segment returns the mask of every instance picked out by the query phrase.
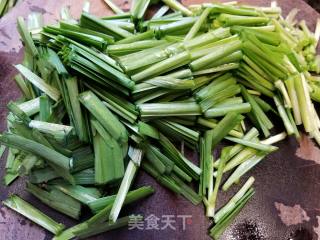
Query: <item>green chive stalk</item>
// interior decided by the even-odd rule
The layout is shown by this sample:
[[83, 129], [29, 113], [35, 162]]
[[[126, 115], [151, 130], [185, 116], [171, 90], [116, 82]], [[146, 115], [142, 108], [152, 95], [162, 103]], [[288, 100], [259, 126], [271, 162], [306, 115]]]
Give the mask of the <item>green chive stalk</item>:
[[140, 164], [142, 156], [142, 150], [138, 149], [134, 149], [134, 151], [138, 153], [134, 155], [135, 159], [130, 160], [128, 165], [124, 176], [121, 183], [115, 200], [111, 210], [110, 212], [109, 219], [112, 222], [116, 222], [117, 219], [119, 215], [121, 209], [124, 203], [125, 199], [137, 170], [139, 166], [134, 162], [138, 162]]
[[228, 203], [224, 206], [215, 214], [214, 219], [215, 223], [217, 223], [222, 219], [235, 208], [237, 204], [249, 189], [250, 189], [253, 184], [255, 180], [254, 177], [250, 177], [236, 194], [230, 199]]
[[23, 111], [30, 117], [30, 116], [34, 115], [40, 111], [40, 101], [38, 96], [37, 98], [35, 98], [25, 102], [19, 104], [18, 107]]
[[[214, 121], [211, 121], [214, 119], [205, 119], [200, 117], [197, 119], [197, 123], [202, 126], [209, 128], [212, 128], [213, 129], [217, 127], [218, 123]], [[232, 129], [228, 134], [228, 135], [239, 138], [243, 137], [243, 133], [240, 132], [234, 129]]]
[[213, 95], [217, 94], [220, 90], [221, 91], [230, 85], [232, 85], [236, 84], [236, 79], [229, 73], [227, 73], [222, 75], [217, 78], [214, 78], [212, 82], [210, 82], [210, 83], [195, 94], [197, 100], [203, 100], [212, 96]]
[[4, 145], [15, 148], [20, 149], [23, 151], [32, 153], [41, 157], [66, 170], [70, 169], [69, 161], [70, 162], [69, 158], [68, 158], [61, 154], [46, 146], [32, 140], [19, 136], [15, 134], [7, 133], [0, 135], [0, 142]]
[[281, 118], [283, 122], [286, 129], [288, 135], [292, 135], [295, 132], [290, 120], [282, 103], [281, 102], [280, 98], [276, 96], [273, 97], [276, 106], [277, 106], [278, 111]]
[[278, 147], [267, 145], [250, 141], [242, 139], [231, 137], [225, 137], [225, 139], [226, 139], [233, 142], [256, 149], [262, 151], [266, 152], [270, 152], [274, 151], [278, 149]]
[[79, 136], [79, 139], [85, 142], [89, 141], [88, 140], [88, 133], [87, 129], [85, 125], [85, 121], [82, 111], [81, 113], [81, 108], [79, 100], [79, 94], [78, 81], [76, 77], [72, 77], [74, 78], [67, 78], [65, 81], [66, 86], [68, 90], [68, 94], [72, 111], [72, 118], [77, 136]]
[[52, 188], [59, 190], [64, 193], [70, 196], [75, 199], [84, 204], [88, 204], [89, 202], [97, 200], [100, 196], [101, 198], [101, 193], [95, 188], [87, 188], [80, 185], [75, 185], [75, 186], [67, 184], [59, 183], [61, 184], [56, 184], [52, 185]]
[[[254, 99], [264, 112], [268, 112], [270, 111], [276, 115], [278, 116], [279, 114], [274, 108], [273, 106], [272, 106], [268, 103], [258, 96], [253, 96]], [[249, 90], [248, 92], [252, 95], [252, 92], [251, 94]]]
[[224, 47], [220, 48], [213, 52], [209, 54], [191, 62], [190, 65], [191, 69], [194, 71], [196, 71], [202, 69], [210, 63], [222, 58], [234, 52], [238, 51], [241, 47], [241, 41], [237, 41], [224, 45]]
[[[250, 67], [246, 64], [242, 63], [240, 69], [245, 75], [248, 75], [252, 77], [250, 78], [254, 78], [257, 82], [259, 84], [265, 88], [274, 92], [275, 88], [274, 84], [261, 76], [257, 73]], [[276, 83], [275, 84], [277, 87]]]
[[224, 184], [222, 188], [224, 190], [222, 191], [227, 191], [235, 182], [239, 180], [241, 176], [242, 176], [251, 169], [262, 160], [264, 159], [264, 157], [268, 154], [262, 153], [258, 153], [258, 154], [249, 159], [238, 166], [237, 168], [231, 175]]
[[261, 108], [254, 99], [247, 91], [245, 87], [241, 86], [241, 92], [245, 100], [250, 103], [252, 109], [253, 117], [255, 120], [259, 125], [259, 126], [262, 130], [265, 136], [269, 136], [270, 134], [269, 130], [273, 127], [273, 125]]
[[151, 117], [170, 116], [192, 116], [201, 115], [201, 111], [199, 105], [195, 103], [180, 103], [170, 102], [168, 103], [150, 103], [142, 104], [138, 105], [139, 110], [141, 115], [141, 117]]
[[67, 29], [58, 28], [50, 26], [43, 28], [43, 31], [54, 35], [61, 35], [69, 38], [87, 45], [91, 45], [100, 50], [102, 50], [106, 49], [107, 43], [104, 38], [100, 37], [101, 36], [92, 35], [88, 33], [84, 33], [83, 31], [75, 31]]
[[209, 14], [210, 14], [211, 10], [210, 8], [206, 8], [201, 14], [197, 21], [194, 24], [186, 36], [185, 35], [184, 41], [187, 41], [191, 39], [197, 34], [201, 27], [206, 21]]
[[292, 105], [293, 113], [296, 126], [297, 125], [301, 125], [302, 123], [302, 119], [299, 104], [297, 92], [295, 88], [295, 84], [294, 77], [289, 77], [285, 82]]
[[89, 168], [76, 173], [72, 175], [74, 179], [75, 184], [82, 185], [94, 185], [95, 183], [95, 173], [93, 168]]
[[193, 178], [193, 179], [198, 180], [202, 170], [197, 166], [190, 161], [177, 150], [173, 143], [172, 144], [168, 138], [167, 138], [162, 134], [160, 134], [160, 145], [161, 145], [165, 155], [171, 159], [174, 163], [186, 173]]
[[86, 13], [82, 13], [82, 14], [80, 18], [80, 26], [91, 29], [97, 31], [103, 32], [104, 33], [109, 34], [115, 37], [115, 39], [122, 39], [128, 37], [132, 35], [133, 34], [119, 27], [114, 24], [109, 23], [105, 23], [103, 20], [96, 17], [92, 15]]
[[10, 111], [24, 123], [28, 125], [31, 120], [30, 117], [23, 111], [19, 108], [17, 104], [11, 101], [7, 104], [7, 107], [9, 111]]
[[211, 6], [213, 14], [214, 13], [225, 13], [234, 15], [245, 16], [258, 16], [261, 14], [256, 10], [255, 6], [254, 8], [248, 7], [234, 6], [223, 4], [211, 4], [208, 6]]
[[20, 176], [27, 175], [31, 172], [31, 170], [36, 164], [39, 159], [35, 156], [31, 154], [27, 154], [25, 158], [23, 160], [20, 166], [19, 167], [18, 171]]
[[181, 192], [181, 187], [167, 175], [162, 175], [155, 170], [152, 165], [147, 162], [143, 162], [142, 164], [142, 168], [149, 174], [157, 180], [160, 184], [174, 192], [178, 194], [182, 193]]
[[[92, 226], [93, 225], [86, 224], [86, 226], [83, 226], [80, 228], [75, 229], [74, 233], [76, 237], [80, 238], [81, 239], [87, 239], [87, 238], [104, 232], [109, 231], [123, 227], [127, 226], [129, 224], [130, 220], [130, 216], [126, 216], [128, 217], [123, 217], [118, 219], [116, 222], [112, 223], [113, 222], [97, 223]], [[142, 215], [141, 218], [142, 220]]]
[[68, 126], [59, 124], [45, 122], [43, 121], [31, 120], [28, 127], [39, 130], [42, 133], [50, 135], [48, 136], [53, 136], [56, 140], [66, 142], [69, 136], [73, 135], [74, 131], [74, 129], [72, 126]]
[[72, 172], [77, 172], [94, 166], [94, 155], [92, 150], [91, 147], [87, 146], [88, 147], [82, 147], [75, 150], [72, 154], [72, 158], [70, 163]]
[[222, 151], [221, 155], [221, 159], [219, 164], [217, 176], [215, 180], [214, 188], [212, 194], [209, 196], [208, 201], [208, 205], [206, 211], [206, 215], [209, 217], [214, 217], [215, 213], [215, 208], [217, 197], [218, 190], [222, 179], [223, 171], [224, 166], [228, 155], [231, 149], [231, 147], [225, 147]]
[[131, 43], [126, 43], [111, 45], [108, 46], [107, 50], [108, 54], [115, 56], [124, 55], [140, 51], [146, 49], [152, 48], [161, 45], [159, 44], [164, 44], [168, 42], [165, 40], [140, 40], [142, 41], [138, 41]]
[[122, 143], [126, 142], [128, 138], [126, 130], [122, 124], [98, 98], [94, 93], [90, 91], [82, 92], [79, 96], [80, 101], [88, 110], [101, 124], [115, 139], [121, 143]]
[[161, 174], [163, 174], [167, 171], [166, 166], [157, 156], [152, 149], [153, 148], [148, 148], [146, 152], [146, 157], [147, 159], [152, 165], [155, 169], [155, 170]]
[[243, 98], [241, 97], [233, 97], [222, 101], [215, 106], [217, 107], [221, 107], [233, 105], [242, 104], [243, 102]]
[[30, 86], [23, 78], [21, 74], [17, 74], [14, 78], [15, 81], [17, 85], [21, 91], [24, 97], [29, 100], [33, 99], [35, 96], [35, 94], [33, 90]]
[[175, 139], [182, 140], [184, 140], [191, 143], [191, 144], [195, 144], [198, 142], [199, 138], [199, 132], [195, 131], [180, 124], [174, 122], [162, 120], [157, 120], [156, 119], [155, 124], [162, 133], [165, 133]]
[[147, 40], [154, 39], [154, 31], [152, 30], [150, 30], [145, 32], [136, 34], [132, 36], [125, 38], [116, 42], [118, 44], [123, 44], [134, 43], [134, 42]]
[[[245, 147], [244, 149], [240, 151], [240, 152], [227, 162], [224, 168], [224, 173], [229, 171], [236, 167], [237, 166], [241, 164], [247, 160], [255, 156], [258, 152], [258, 150], [249, 147]], [[257, 140], [256, 142], [258, 142]]]
[[65, 194], [59, 190], [53, 189], [49, 191], [44, 190], [30, 183], [27, 183], [27, 188], [26, 186], [27, 191], [34, 195], [36, 197], [42, 202], [56, 210], [71, 217], [75, 219], [79, 219], [81, 211], [81, 204], [77, 201], [71, 197]]
[[39, 107], [40, 115], [39, 117], [40, 121], [47, 121], [51, 113], [51, 105], [49, 101], [49, 99], [47, 95], [41, 95], [39, 101]]
[[17, 173], [6, 173], [3, 178], [4, 184], [6, 186], [8, 186], [19, 177], [19, 174]]
[[30, 82], [36, 87], [45, 93], [51, 98], [55, 101], [58, 101], [60, 97], [60, 92], [55, 88], [48, 84], [42, 79], [27, 68], [20, 64], [19, 64], [15, 66], [20, 73]]
[[119, 57], [119, 61], [124, 71], [128, 73], [138, 71], [139, 69], [143, 69], [150, 65], [150, 64], [154, 64], [162, 61], [168, 58], [169, 56], [167, 50], [168, 46], [172, 45], [172, 43], [167, 43], [156, 47], [147, 49], [137, 52], [122, 56]]
[[202, 180], [203, 182], [202, 195], [205, 196], [207, 192], [208, 199], [209, 199], [213, 193], [214, 186], [213, 179], [213, 169], [214, 159], [212, 153], [212, 146], [213, 130], [209, 130], [205, 132], [203, 140], [203, 158], [202, 162], [203, 160], [202, 166], [203, 164]]
[[59, 234], [53, 237], [53, 240], [69, 240], [75, 237], [75, 232], [78, 230], [82, 230], [83, 228], [87, 228], [87, 222], [85, 221], [67, 229], [66, 229]]
[[[238, 40], [240, 40], [238, 35], [236, 35], [216, 41], [208, 44], [204, 46], [201, 46], [197, 48], [191, 50], [191, 60], [193, 61], [205, 56], [224, 47], [227, 44], [235, 43]], [[212, 62], [211, 61], [209, 65], [210, 67], [212, 63], [216, 63], [216, 61]]]
[[114, 13], [118, 14], [122, 14], [124, 13], [122, 9], [120, 8], [115, 4], [114, 4], [112, 0], [104, 0], [105, 3], [111, 8]]
[[188, 63], [190, 58], [190, 54], [186, 51], [181, 53], [180, 53], [162, 61], [153, 65], [146, 69], [138, 73], [131, 76], [131, 79], [135, 81], [136, 82], [162, 74], [168, 72], [184, 65]]
[[230, 62], [232, 63], [227, 63], [220, 65], [219, 66], [205, 69], [204, 70], [196, 71], [192, 74], [196, 75], [194, 76], [201, 75], [215, 73], [219, 72], [223, 72], [231, 70], [238, 69], [240, 65], [238, 64], [240, 63], [236, 63]]
[[225, 14], [223, 13], [222, 15], [221, 13], [217, 19], [223, 26], [228, 26], [237, 25], [250, 26], [255, 25], [253, 26], [266, 25], [270, 20], [270, 19], [266, 17], [245, 16], [238, 16], [229, 14]]
[[106, 184], [118, 180], [123, 176], [124, 172], [123, 159], [123, 155], [120, 147], [117, 142], [110, 137], [107, 140], [106, 137], [107, 135], [102, 133], [102, 131], [98, 128], [98, 124], [91, 126], [97, 131], [93, 133], [93, 142], [95, 157], [94, 155], [95, 161], [94, 160], [95, 172], [95, 180], [97, 184]]
[[1, 159], [6, 149], [7, 148], [3, 145], [0, 145], [0, 159]]
[[182, 4], [175, 0], [162, 0], [164, 3], [172, 9], [176, 11], [179, 11], [183, 14], [187, 16], [192, 16], [193, 14], [190, 10], [182, 5]]
[[138, 19], [142, 19], [145, 14], [145, 13], [150, 2], [150, 0], [133, 0], [131, 4], [131, 8], [130, 11], [133, 18]]
[[205, 45], [227, 38], [231, 36], [230, 29], [228, 28], [218, 28], [218, 29], [210, 31], [208, 33], [200, 35], [190, 40], [183, 43], [184, 47], [188, 50], [196, 49], [196, 48], [205, 46]]
[[52, 233], [56, 235], [60, 233], [65, 227], [62, 223], [58, 223], [51, 218], [46, 215], [33, 206], [16, 195], [11, 195], [9, 198], [3, 201], [3, 204], [8, 207], [21, 214], [27, 218], [41, 226]]
[[237, 105], [232, 105], [221, 107], [214, 107], [207, 110], [204, 115], [207, 118], [211, 118], [223, 116], [230, 112], [241, 113], [246, 113], [251, 111], [251, 105], [248, 103], [245, 103]]
[[[168, 174], [174, 173], [182, 179], [188, 182], [192, 182], [192, 178], [190, 176], [177, 166], [176, 166], [174, 162], [166, 156], [160, 152], [160, 150], [152, 146], [150, 149], [152, 152], [154, 157], [158, 159], [158, 161], [161, 161], [165, 166], [165, 173]], [[160, 172], [159, 170], [158, 172]]]
[[[146, 197], [154, 193], [154, 189], [150, 186], [145, 186], [138, 188], [139, 189], [129, 191], [125, 199], [124, 204], [128, 204], [130, 202], [134, 202], [138, 200]], [[93, 213], [97, 213], [102, 210], [108, 205], [109, 205], [113, 204], [116, 198], [116, 195], [112, 195], [110, 196], [104, 197], [93, 200], [87, 203]]]
[[92, 91], [105, 102], [102, 102], [113, 112], [131, 123], [134, 123], [137, 119], [138, 112], [135, 105], [128, 101], [120, 97], [113, 93], [108, 92], [101, 88], [96, 86], [94, 87], [90, 86], [87, 84], [84, 85], [89, 88]]
[[139, 133], [142, 133], [140, 134], [145, 135], [152, 138], [159, 140], [160, 136], [160, 134], [158, 130], [152, 126], [148, 124], [141, 121], [139, 121], [138, 124], [138, 129]]
[[34, 57], [37, 57], [38, 55], [38, 51], [28, 30], [24, 20], [23, 17], [18, 17], [17, 24], [18, 30], [22, 39], [22, 40], [24, 43], [26, 48], [26, 52]]
[[239, 203], [233, 210], [230, 214], [226, 216], [215, 225], [210, 231], [210, 236], [214, 239], [218, 239], [225, 230], [237, 216], [240, 212], [245, 206], [251, 198], [253, 196], [254, 192], [253, 188], [251, 188], [248, 191], [239, 202]]
[[30, 174], [29, 177], [29, 182], [33, 183], [34, 184], [45, 183], [49, 181], [54, 179], [59, 178], [59, 176], [52, 168], [48, 167], [45, 167], [47, 168], [33, 170]]
[[180, 194], [182, 195], [192, 203], [192, 204], [197, 205], [201, 203], [202, 198], [190, 187], [181, 180], [177, 175], [173, 174], [170, 176], [173, 181], [181, 188]]
[[156, 13], [155, 11], [155, 13], [152, 17], [151, 19], [157, 19], [163, 17], [164, 13], [165, 15], [166, 13], [169, 9], [169, 7], [165, 5], [164, 5], [160, 7]]
[[212, 146], [215, 147], [235, 126], [241, 122], [244, 118], [243, 116], [236, 113], [230, 112], [223, 118], [213, 130], [213, 137]]
[[241, 89], [239, 85], [238, 84], [234, 84], [228, 86], [224, 89], [220, 91], [214, 95], [213, 96], [209, 96], [200, 102], [200, 105], [203, 112], [204, 112], [213, 107], [213, 106], [226, 99], [232, 97], [241, 92]]
[[[252, 140], [257, 137], [258, 137], [259, 133], [257, 129], [253, 127], [241, 138], [244, 140], [248, 140], [248, 141]], [[242, 150], [244, 149], [244, 145], [240, 144], [237, 144], [233, 146], [232, 149], [231, 149], [226, 161], [228, 162], [228, 161]], [[214, 167], [218, 167], [218, 165], [220, 161], [220, 159], [217, 159], [214, 164]]]
[[287, 136], [286, 132], [281, 132], [283, 133], [280, 133], [276, 135], [273, 136], [261, 141], [260, 142], [264, 144], [273, 144], [281, 141], [285, 139]]

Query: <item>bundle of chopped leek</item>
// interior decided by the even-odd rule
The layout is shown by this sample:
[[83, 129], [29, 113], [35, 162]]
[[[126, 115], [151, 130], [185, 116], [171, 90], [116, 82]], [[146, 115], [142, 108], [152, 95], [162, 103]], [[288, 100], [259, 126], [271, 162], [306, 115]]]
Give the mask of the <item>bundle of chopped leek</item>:
[[[217, 240], [254, 194], [254, 178], [250, 177], [230, 200], [222, 208], [217, 207], [219, 189], [226, 191], [265, 157], [278, 149], [274, 144], [292, 135], [299, 139], [299, 125], [320, 144], [320, 121], [313, 103], [320, 100], [320, 56], [315, 54], [320, 35], [320, 19], [314, 33], [310, 31], [305, 22], [295, 20], [296, 8], [285, 19], [281, 15], [281, 9], [273, 2], [271, 7], [241, 6], [233, 2], [225, 4], [208, 3], [186, 7], [174, 0], [162, 0], [165, 4], [149, 20], [144, 17], [152, 2], [147, 0], [134, 0], [129, 12], [124, 12], [110, 0], [104, 2], [117, 14], [100, 18], [90, 14], [90, 4], [86, 1], [79, 21], [72, 18], [67, 8], [62, 9], [60, 24], [43, 27], [40, 14], [32, 14], [32, 20], [27, 26], [23, 18], [18, 18], [18, 29], [25, 47], [23, 63], [16, 65], [17, 73], [15, 80], [24, 97], [8, 104], [8, 131], [0, 135], [0, 155], [8, 148], [5, 181], [6, 186], [20, 176], [28, 175], [27, 191], [52, 208], [77, 220], [81, 217], [83, 204], [89, 206], [93, 216], [79, 224], [67, 229], [15, 195], [4, 201], [5, 205], [17, 211], [55, 234], [55, 239], [83, 238], [128, 225], [129, 217], [120, 217], [123, 206], [148, 196], [155, 191], [151, 186], [133, 187], [135, 177], [140, 167], [162, 185], [196, 205], [202, 202], [206, 208], [206, 216], [213, 219], [214, 225], [208, 234]], [[198, 152], [200, 161], [199, 165], [189, 160], [184, 154], [184, 147]], [[217, 159], [211, 153], [222, 141], [229, 143]], [[281, 133], [272, 135], [275, 122], [285, 130]], [[195, 191], [190, 183], [199, 183], [199, 191]], [[179, 145], [184, 146], [180, 152]]]

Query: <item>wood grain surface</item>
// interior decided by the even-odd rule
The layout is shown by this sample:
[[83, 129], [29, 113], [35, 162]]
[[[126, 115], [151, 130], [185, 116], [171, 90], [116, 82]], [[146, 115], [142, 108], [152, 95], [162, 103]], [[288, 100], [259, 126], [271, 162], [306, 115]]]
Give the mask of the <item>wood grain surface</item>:
[[[320, 150], [309, 138], [303, 135], [300, 142], [292, 138], [287, 139], [279, 144], [280, 150], [270, 155], [249, 173], [256, 178], [256, 193], [253, 198], [222, 237], [223, 240], [305, 240], [320, 239]], [[207, 235], [207, 230], [211, 223], [204, 217], [204, 210], [202, 206], [194, 206], [183, 198], [175, 195], [163, 188], [141, 170], [135, 180], [135, 187], [148, 184], [155, 187], [156, 193], [147, 199], [127, 207], [123, 213], [141, 213], [146, 217], [157, 216], [159, 227], [163, 227], [165, 218], [173, 214], [175, 229], [168, 228], [164, 229], [136, 230], [122, 229], [103, 234], [91, 239], [115, 239], [120, 240], [139, 239], [143, 240], [164, 239], [169, 240], [173, 239], [200, 240], [210, 239]], [[12, 65], [20, 62], [22, 58], [22, 48], [16, 28], [16, 20], [18, 16], [27, 17], [31, 11], [44, 13], [45, 23], [55, 23], [59, 18], [59, 12], [62, 6], [70, 6], [71, 12], [74, 17], [79, 17], [82, 7], [82, 0], [25, 0], [20, 3], [4, 17], [0, 21], [0, 131], [6, 130], [6, 105], [9, 100], [16, 99], [21, 96], [12, 78], [16, 72]], [[0, 240], [34, 240], [51, 239], [52, 235], [19, 215], [0, 205]], [[20, 179], [7, 188], [1, 185], [0, 190], [0, 199], [2, 200], [12, 193], [17, 193], [55, 219], [69, 226], [75, 225], [75, 221], [49, 208], [24, 191], [25, 184], [24, 179]], [[319, 14], [309, 6], [301, 0], [279, 0], [278, 4], [282, 7], [284, 16], [293, 8], [301, 9], [297, 17], [305, 19], [312, 30]], [[91, 13], [101, 16], [113, 14], [104, 3], [103, 0], [91, 0]], [[220, 193], [218, 199], [218, 206], [227, 201], [239, 187], [235, 186], [227, 193]], [[248, 0], [240, 2], [265, 6], [271, 5], [269, 0]], [[118, 5], [125, 10], [129, 9], [130, 3], [126, 0], [114, 0]], [[181, 220], [177, 215], [189, 215], [191, 219], [187, 221], [184, 231]], [[5, 157], [0, 162], [0, 177], [3, 177], [5, 162]], [[200, 3], [202, 0], [184, 0], [184, 4]], [[198, 163], [197, 155], [189, 152], [188, 157]], [[278, 130], [283, 128], [281, 122], [274, 122]], [[248, 174], [242, 180], [241, 184], [249, 176]]]

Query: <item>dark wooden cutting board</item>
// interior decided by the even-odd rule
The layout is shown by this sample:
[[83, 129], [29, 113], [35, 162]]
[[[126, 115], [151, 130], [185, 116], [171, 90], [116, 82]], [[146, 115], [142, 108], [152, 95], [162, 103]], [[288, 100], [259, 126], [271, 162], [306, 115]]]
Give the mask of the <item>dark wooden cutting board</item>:
[[[253, 198], [222, 237], [223, 240], [276, 240], [299, 239], [303, 240], [320, 239], [320, 149], [307, 137], [303, 134], [300, 143], [292, 138], [287, 139], [279, 144], [280, 150], [270, 155], [252, 171], [243, 178], [245, 179], [252, 174], [256, 179], [255, 185], [256, 193]], [[139, 186], [149, 184], [155, 187], [156, 193], [147, 199], [127, 207], [125, 213], [141, 213], [150, 218], [154, 215], [159, 218], [158, 227], [164, 227], [165, 218], [173, 218], [175, 230], [168, 227], [162, 230], [134, 230], [122, 229], [103, 234], [91, 239], [139, 239], [143, 240], [164, 239], [169, 240], [173, 239], [198, 240], [210, 239], [206, 234], [210, 223], [204, 215], [204, 210], [202, 206], [194, 206], [183, 198], [175, 195], [163, 188], [141, 170], [136, 178], [135, 185]], [[76, 0], [25, 0], [19, 4], [8, 14], [0, 20], [0, 131], [6, 130], [6, 105], [9, 100], [18, 98], [20, 94], [12, 78], [16, 72], [12, 65], [20, 62], [22, 58], [22, 48], [16, 28], [16, 18], [20, 16], [27, 17], [31, 11], [42, 12], [46, 23], [54, 23], [59, 17], [59, 13], [62, 6], [70, 6], [72, 15], [78, 17], [82, 8], [82, 1]], [[0, 205], [0, 240], [34, 240], [51, 239], [51, 235], [26, 219]], [[7, 188], [0, 186], [0, 195], [1, 201], [13, 193], [17, 193], [58, 221], [70, 226], [76, 222], [50, 209], [24, 191], [24, 179], [20, 179]], [[316, 20], [320, 15], [301, 0], [281, 0], [277, 3], [282, 7], [284, 17], [293, 7], [301, 10], [298, 17], [305, 19], [313, 31]], [[112, 14], [102, 0], [91, 0], [91, 13], [101, 16]], [[239, 187], [235, 185], [229, 192], [219, 194], [219, 206], [230, 198]], [[271, 5], [269, 0], [248, 0], [240, 2], [265, 6]], [[125, 10], [129, 9], [129, 2], [125, 0], [115, 0], [115, 2]], [[191, 215], [190, 219], [183, 230], [181, 218], [177, 215]], [[0, 163], [0, 176], [2, 179], [4, 173], [5, 159], [3, 158]], [[203, 2], [200, 0], [184, 1], [184, 4], [191, 4]], [[189, 157], [197, 161], [196, 154], [189, 154]], [[275, 122], [281, 129], [281, 122]]]

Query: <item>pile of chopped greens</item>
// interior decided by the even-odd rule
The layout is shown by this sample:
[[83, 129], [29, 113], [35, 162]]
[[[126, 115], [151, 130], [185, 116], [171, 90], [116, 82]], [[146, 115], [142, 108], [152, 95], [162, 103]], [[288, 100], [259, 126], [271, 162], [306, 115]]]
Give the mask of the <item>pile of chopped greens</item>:
[[[186, 7], [174, 0], [163, 0], [164, 5], [148, 19], [144, 18], [152, 0], [134, 0], [129, 12], [124, 12], [111, 1], [107, 0], [107, 4], [116, 14], [112, 16], [98, 17], [90, 14], [90, 4], [86, 2], [79, 20], [73, 19], [66, 7], [61, 10], [61, 22], [55, 25], [43, 26], [40, 14], [32, 14], [27, 25], [22, 17], [18, 18], [18, 27], [25, 50], [23, 62], [15, 66], [19, 73], [14, 78], [23, 95], [19, 100], [8, 103], [7, 131], [0, 135], [1, 153], [8, 149], [4, 181], [7, 186], [19, 176], [27, 176], [26, 190], [48, 206], [74, 219], [80, 219], [84, 205], [93, 212], [88, 219], [68, 229], [43, 213], [16, 195], [9, 196], [3, 203], [53, 233], [56, 240], [88, 237], [103, 232], [128, 225], [131, 216], [120, 216], [121, 211], [124, 206], [147, 197], [156, 191], [150, 186], [131, 187], [140, 168], [151, 176], [164, 187], [188, 200], [195, 205], [203, 203], [206, 209], [205, 215], [215, 223], [208, 234], [217, 240], [254, 194], [254, 177], [243, 176], [268, 155], [278, 149], [274, 144], [293, 134], [298, 140], [302, 129], [320, 145], [320, 121], [313, 104], [320, 101], [320, 55], [315, 54], [320, 34], [320, 22], [318, 18], [315, 33], [308, 28], [305, 21], [296, 21], [297, 9], [293, 9], [286, 18], [281, 17], [281, 9], [274, 1], [270, 7], [239, 5], [235, 2], [222, 4], [208, 3]], [[246, 179], [235, 195], [220, 209], [216, 206], [219, 190], [226, 191], [234, 186], [242, 177]], [[198, 153], [199, 165], [186, 157], [180, 146]], [[215, 158], [211, 152], [224, 142], [219, 158]], [[195, 184], [199, 186], [197, 190], [193, 188]], [[275, 133], [282, 128], [283, 132]]]

